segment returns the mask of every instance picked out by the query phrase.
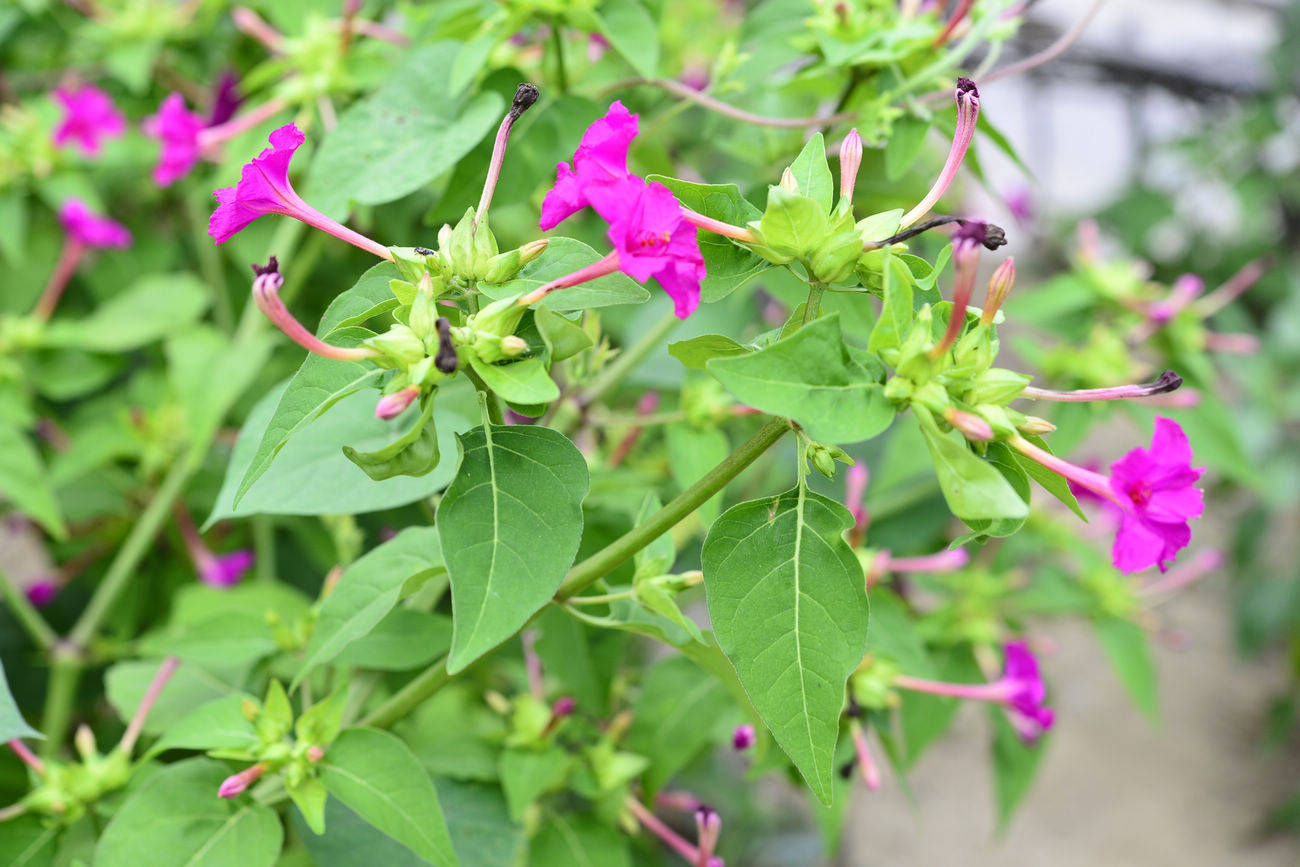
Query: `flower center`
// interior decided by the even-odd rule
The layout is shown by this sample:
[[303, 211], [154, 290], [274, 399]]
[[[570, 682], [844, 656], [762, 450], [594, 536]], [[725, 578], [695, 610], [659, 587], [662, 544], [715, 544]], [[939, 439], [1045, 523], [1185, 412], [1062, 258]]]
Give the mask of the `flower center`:
[[654, 252], [668, 245], [670, 238], [670, 233], [666, 231], [656, 233], [646, 230], [642, 230], [635, 236], [632, 247], [639, 251]]

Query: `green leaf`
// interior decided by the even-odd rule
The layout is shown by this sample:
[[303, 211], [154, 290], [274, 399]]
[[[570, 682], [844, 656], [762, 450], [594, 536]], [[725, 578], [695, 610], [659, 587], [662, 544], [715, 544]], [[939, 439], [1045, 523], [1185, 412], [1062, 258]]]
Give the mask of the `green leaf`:
[[421, 477], [429, 473], [439, 464], [440, 456], [436, 427], [432, 419], [434, 401], [433, 394], [422, 397], [420, 411], [410, 429], [396, 440], [379, 449], [372, 451], [361, 451], [351, 446], [344, 445], [341, 450], [351, 462], [360, 468], [374, 481], [381, 481], [400, 476]]
[[818, 132], [806, 142], [799, 155], [789, 167], [798, 185], [800, 193], [816, 202], [824, 212], [829, 212], [834, 200], [834, 181], [827, 161], [825, 140], [822, 133]]
[[[701, 284], [701, 300], [705, 303], [716, 302], [740, 288], [772, 265], [746, 248], [723, 236], [701, 230], [698, 234], [699, 246], [705, 261], [707, 273]], [[700, 184], [660, 175], [649, 175], [647, 181], [661, 183], [674, 194], [682, 205], [706, 216], [741, 227], [761, 218], [762, 212], [742, 196], [736, 184]]]
[[814, 439], [835, 443], [856, 442], [874, 437], [888, 427], [894, 416], [893, 406], [884, 396], [880, 381], [881, 372], [868, 369], [849, 352], [843, 340], [838, 313], [814, 321], [758, 352], [742, 356], [713, 358], [706, 367], [739, 401], [769, 413], [789, 417], [800, 423]]
[[451, 169], [497, 125], [506, 106], [500, 94], [487, 90], [467, 99], [447, 88], [461, 46], [457, 42], [443, 41], [408, 49], [377, 91], [344, 111], [336, 128], [326, 136], [312, 164], [305, 198], [321, 211], [336, 218], [344, 218], [351, 204], [375, 205], [391, 202], [417, 190]]
[[491, 425], [477, 428], [460, 437], [461, 459], [457, 475], [438, 509], [437, 526], [452, 586], [454, 632], [447, 670], [453, 675], [515, 633], [557, 591], [577, 551], [583, 528], [581, 505], [590, 485], [586, 460], [567, 437], [547, 428]]
[[228, 695], [204, 703], [166, 729], [161, 738], [150, 748], [145, 758], [151, 758], [171, 749], [207, 750], [226, 749], [251, 749], [257, 745], [258, 738], [252, 724], [243, 714], [243, 704], [247, 695]]
[[953, 432], [947, 435], [940, 432], [934, 422], [923, 408], [913, 407], [928, 446], [941, 489], [952, 513], [966, 521], [985, 519], [1024, 519], [1028, 514], [1028, 506], [1004, 476], [993, 466], [972, 453], [961, 436]]
[[551, 363], [567, 359], [593, 346], [593, 339], [579, 324], [555, 312], [548, 306], [540, 306], [534, 310], [534, 322], [545, 344]]
[[910, 115], [897, 119], [893, 125], [890, 137], [885, 149], [885, 172], [887, 180], [894, 181], [900, 178], [915, 162], [931, 126], [932, 118], [920, 118]]
[[287, 790], [309, 828], [317, 834], [323, 833], [325, 829], [325, 808], [329, 793], [318, 778], [307, 777], [295, 785], [286, 785]]
[[689, 659], [681, 656], [674, 656], [657, 663], [646, 672], [636, 704], [633, 724], [628, 734], [627, 748], [650, 758], [651, 763], [641, 781], [648, 799], [670, 781], [672, 777], [714, 741], [718, 722], [725, 721], [734, 704], [721, 684]]
[[0, 422], [0, 495], [59, 539], [67, 538], [67, 530], [50, 483], [50, 477], [39, 454], [20, 429]]
[[300, 811], [292, 815], [292, 822], [310, 857], [313, 867], [355, 867], [362, 864], [386, 867], [427, 867], [428, 863], [403, 845], [379, 831], [338, 800], [331, 798], [324, 803], [324, 826], [321, 832], [310, 826]]
[[394, 735], [374, 729], [354, 728], [343, 732], [328, 749], [320, 767], [320, 777], [329, 792], [379, 830], [402, 843], [418, 855], [439, 867], [458, 864], [434, 786], [406, 745]]
[[883, 250], [883, 297], [881, 314], [869, 338], [868, 349], [872, 352], [896, 348], [901, 345], [912, 331], [914, 319], [913, 296], [912, 287], [913, 279], [905, 264], [887, 250]]
[[863, 659], [867, 636], [868, 608], [862, 567], [843, 535], [854, 523], [847, 508], [800, 485], [784, 494], [743, 503], [728, 510], [711, 527], [702, 552], [708, 610], [720, 644], [763, 721], [820, 800], [829, 803], [840, 714], [844, 703], [846, 681]]
[[548, 814], [538, 834], [529, 842], [528, 867], [632, 867], [628, 838], [615, 829], [588, 815]]
[[[377, 393], [368, 390], [345, 398], [289, 440], [270, 466], [235, 507], [234, 494], [258, 450], [283, 390], [275, 389], [261, 400], [249, 414], [234, 448], [219, 495], [205, 526], [224, 518], [263, 514], [317, 515], [322, 514], [358, 514], [396, 507], [427, 497], [445, 486], [456, 472], [453, 460], [442, 461], [432, 472], [420, 477], [398, 476], [378, 482], [372, 480], [344, 454], [339, 445], [346, 443], [359, 450], [370, 446], [377, 449], [391, 443], [403, 421], [380, 421], [373, 416]], [[454, 453], [456, 433], [470, 428], [469, 422], [456, 413], [439, 406], [436, 417], [440, 454]]]
[[[8, 686], [2, 661], [0, 661], [0, 742], [6, 742], [19, 738], [43, 738], [41, 734], [27, 724], [16, 704]], [[0, 580], [8, 580], [1, 576]]]
[[276, 651], [276, 644], [263, 616], [240, 612], [222, 612], [197, 622], [179, 623], [148, 633], [140, 639], [138, 650], [139, 656], [159, 658], [174, 655], [184, 661], [212, 668], [249, 665]]
[[278, 860], [284, 834], [275, 811], [246, 799], [227, 800], [216, 797], [217, 789], [230, 772], [225, 765], [200, 756], [165, 767], [125, 801], [107, 826], [95, 852], [95, 867], [139, 867], [144, 852], [151, 867], [272, 867]]
[[551, 380], [541, 359], [533, 358], [498, 364], [487, 364], [472, 355], [470, 361], [472, 368], [492, 391], [502, 398], [512, 403], [528, 405], [545, 404], [560, 397], [558, 386]]
[[[1088, 521], [1068, 483], [1064, 477], [1018, 452], [1014, 452], [1017, 461], [1026, 474], [1040, 485], [1046, 491], [1063, 503], [1081, 519]], [[1042, 437], [1034, 435], [1025, 435], [1025, 439], [1047, 452], [1052, 453], [1050, 447]]]
[[[714, 427], [698, 428], [685, 425], [674, 425], [667, 428], [665, 432], [671, 475], [678, 489], [685, 490], [698, 481], [732, 452], [726, 436], [722, 431]], [[699, 506], [697, 512], [703, 525], [707, 526], [718, 516], [722, 498], [721, 492]]]
[[600, 32], [642, 78], [655, 79], [659, 55], [658, 24], [644, 6], [637, 0], [604, 0], [596, 14], [596, 20]]
[[999, 829], [1005, 829], [1013, 813], [1028, 791], [1035, 777], [1045, 751], [1043, 740], [1031, 745], [1025, 744], [1016, 733], [1003, 711], [999, 707], [989, 706], [988, 712], [994, 732], [992, 754]]
[[395, 608], [367, 634], [346, 647], [334, 660], [336, 664], [385, 671], [409, 670], [429, 663], [448, 652], [451, 643], [452, 621], [448, 615], [434, 614], [400, 606]]
[[707, 362], [714, 358], [729, 357], [748, 354], [753, 350], [724, 335], [708, 334], [669, 344], [667, 348], [670, 355], [676, 358], [687, 368], [697, 370], [705, 370]]
[[564, 750], [556, 746], [550, 746], [542, 750], [507, 749], [502, 752], [499, 759], [499, 772], [510, 815], [517, 820], [522, 820], [529, 806], [544, 794], [557, 790], [562, 786], [574, 763], [573, 758]]
[[397, 604], [403, 587], [408, 581], [430, 576], [444, 568], [438, 531], [431, 527], [408, 527], [391, 540], [373, 549], [346, 568], [333, 591], [325, 600], [320, 610], [315, 627], [304, 651], [304, 662], [293, 682], [294, 688], [317, 666], [332, 660], [353, 642], [370, 633]]
[[[567, 275], [600, 259], [601, 255], [587, 245], [574, 239], [563, 237], [552, 237], [542, 255], [524, 266], [513, 280], [497, 285], [480, 283], [479, 288], [486, 296], [494, 300], [511, 297], [531, 291], [556, 278]], [[616, 272], [569, 288], [559, 290], [547, 296], [540, 304], [558, 312], [573, 311], [615, 305], [644, 303], [651, 296], [646, 289], [621, 272]]]
[[1093, 621], [1094, 632], [1116, 674], [1136, 705], [1153, 722], [1159, 722], [1159, 707], [1157, 689], [1157, 676], [1146, 633], [1141, 627], [1129, 620], [1105, 615]]
[[[999, 472], [1025, 504], [1027, 510], [1031, 497], [1031, 487], [1029, 479], [1014, 451], [1002, 442], [988, 443], [984, 459]], [[993, 520], [977, 519], [964, 519], [974, 532], [983, 537], [1004, 538], [1012, 535], [1019, 531], [1025, 522], [1025, 518], [1010, 517]], [[964, 537], [954, 544], [959, 544], [964, 541]]]
[[62, 827], [56, 824], [48, 824], [36, 815], [28, 814], [6, 821], [0, 834], [0, 862], [10, 867], [50, 867], [56, 855], [57, 843]]
[[91, 315], [79, 320], [54, 319], [47, 327], [42, 337], [43, 346], [65, 347], [98, 352], [123, 352], [158, 340], [195, 321], [208, 308], [211, 293], [206, 284], [190, 273], [148, 275], [141, 278], [124, 291], [115, 294], [97, 307]]
[[172, 394], [184, 409], [189, 442], [198, 448], [206, 446], [234, 403], [263, 369], [275, 339], [268, 333], [243, 341], [232, 342], [227, 334], [211, 326], [200, 325], [168, 337], [165, 346], [168, 377]]
[[[667, 572], [673, 565], [677, 556], [676, 544], [672, 533], [664, 533], [634, 555], [635, 579], [652, 578]], [[657, 493], [650, 491], [645, 495], [632, 526], [637, 526], [643, 523], [662, 508], [662, 502]]]
[[785, 257], [799, 258], [817, 249], [829, 230], [827, 209], [813, 199], [778, 186], [771, 188], [766, 210], [761, 219], [760, 228], [765, 245]]

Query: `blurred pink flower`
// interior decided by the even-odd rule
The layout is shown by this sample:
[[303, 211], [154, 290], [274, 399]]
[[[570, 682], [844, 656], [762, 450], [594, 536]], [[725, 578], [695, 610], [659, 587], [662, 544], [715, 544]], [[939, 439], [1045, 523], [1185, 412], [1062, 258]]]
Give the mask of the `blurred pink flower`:
[[204, 118], [188, 110], [183, 96], [178, 92], [173, 92], [163, 100], [157, 113], [146, 118], [142, 125], [146, 134], [158, 140], [161, 144], [160, 160], [153, 173], [154, 181], [161, 186], [166, 186], [187, 174], [199, 159], [201, 152], [200, 134], [207, 124]]
[[59, 219], [70, 240], [85, 247], [100, 248], [110, 247], [125, 248], [131, 244], [132, 236], [124, 226], [108, 218], [96, 214], [83, 202], [77, 199], [68, 199], [60, 208]]
[[62, 147], [73, 141], [87, 157], [99, 156], [103, 140], [120, 136], [126, 131], [126, 121], [105, 92], [92, 85], [82, 85], [73, 89], [59, 88], [54, 91], [55, 98], [62, 106], [64, 113], [62, 120], [52, 133], [55, 146]]
[[239, 549], [235, 551], [219, 555], [210, 554], [198, 563], [198, 573], [201, 580], [206, 584], [213, 587], [222, 588], [233, 586], [241, 582], [245, 574], [253, 565], [255, 558], [253, 552], [247, 549]]

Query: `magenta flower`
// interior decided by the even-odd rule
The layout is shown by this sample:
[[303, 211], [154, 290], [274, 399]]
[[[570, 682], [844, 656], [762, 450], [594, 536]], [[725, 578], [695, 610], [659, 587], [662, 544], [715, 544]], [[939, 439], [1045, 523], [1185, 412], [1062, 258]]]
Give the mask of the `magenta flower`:
[[55, 146], [62, 147], [73, 141], [87, 157], [99, 156], [103, 140], [123, 135], [126, 129], [126, 121], [105, 92], [91, 85], [83, 85], [74, 89], [59, 88], [54, 91], [55, 98], [62, 104], [64, 116], [52, 135]]
[[29, 602], [39, 608], [43, 608], [52, 603], [59, 593], [59, 585], [55, 579], [47, 576], [39, 578], [25, 588], [25, 594]]
[[685, 319], [699, 306], [700, 284], [706, 273], [703, 257], [700, 253], [696, 228], [682, 217], [680, 206], [673, 194], [661, 184], [646, 182], [638, 178], [629, 178], [620, 186], [619, 203], [623, 210], [612, 222], [607, 235], [618, 253], [619, 269], [640, 283], [653, 276], [674, 301], [676, 316]]
[[540, 227], [548, 231], [589, 204], [609, 222], [613, 222], [621, 211], [618, 198], [621, 183], [628, 178], [627, 155], [630, 144], [638, 133], [638, 115], [631, 114], [620, 101], [614, 101], [605, 116], [587, 128], [574, 156], [573, 164], [562, 162], [557, 165], [556, 183], [543, 200]]
[[247, 549], [241, 549], [225, 554], [202, 557], [197, 565], [199, 578], [210, 587], [223, 588], [233, 586], [241, 582], [245, 574], [252, 566], [255, 558], [253, 552]]
[[1179, 425], [1169, 418], [1156, 417], [1151, 449], [1135, 448], [1111, 466], [1111, 487], [1119, 500], [1123, 515], [1112, 551], [1115, 566], [1126, 573], [1157, 565], [1163, 573], [1192, 538], [1188, 520], [1199, 516], [1203, 510], [1203, 493], [1194, 485], [1205, 469], [1191, 467], [1192, 453], [1187, 437]]
[[207, 125], [216, 126], [224, 123], [233, 118], [242, 101], [239, 91], [239, 81], [233, 72], [226, 70], [221, 73], [215, 85], [210, 114], [207, 121]]
[[125, 248], [131, 244], [132, 236], [124, 226], [108, 218], [96, 214], [83, 202], [77, 199], [69, 199], [60, 208], [59, 219], [70, 241], [86, 247], [99, 248]]
[[201, 151], [200, 134], [207, 124], [204, 118], [187, 110], [183, 96], [178, 92], [173, 92], [163, 100], [157, 113], [146, 118], [142, 125], [146, 134], [158, 140], [161, 144], [160, 160], [153, 173], [154, 181], [161, 186], [166, 186], [187, 174], [200, 158]]
[[243, 167], [237, 186], [218, 189], [213, 192], [220, 204], [209, 220], [209, 234], [218, 244], [223, 243], [261, 216], [268, 214], [279, 214], [290, 216], [383, 258], [391, 260], [392, 254], [386, 247], [349, 229], [311, 207], [294, 190], [288, 178], [289, 164], [295, 152], [305, 141], [303, 133], [292, 123], [274, 130], [269, 137], [270, 146]]
[[1054, 712], [1044, 705], [1046, 690], [1035, 658], [1024, 642], [1011, 642], [1005, 646], [1004, 674], [996, 681], [983, 684], [951, 683], [899, 675], [895, 679], [895, 687], [947, 697], [999, 703], [1012, 713], [1012, 722], [1019, 733], [1028, 740], [1035, 739], [1054, 724]]
[[1011, 437], [1006, 443], [1023, 454], [1066, 478], [1077, 489], [1081, 488], [1114, 504], [1119, 513], [1120, 522], [1112, 550], [1112, 559], [1114, 566], [1127, 574], [1156, 565], [1163, 573], [1175, 559], [1178, 551], [1190, 544], [1191, 532], [1187, 521], [1200, 515], [1203, 509], [1202, 491], [1193, 486], [1205, 470], [1191, 467], [1192, 452], [1186, 436], [1179, 425], [1171, 419], [1157, 416], [1151, 449], [1136, 448], [1111, 465], [1111, 478], [1056, 457], [1020, 437]]
[[743, 724], [733, 729], [732, 740], [732, 745], [734, 750], [739, 751], [744, 751], [753, 746], [756, 741], [756, 732], [753, 724]]

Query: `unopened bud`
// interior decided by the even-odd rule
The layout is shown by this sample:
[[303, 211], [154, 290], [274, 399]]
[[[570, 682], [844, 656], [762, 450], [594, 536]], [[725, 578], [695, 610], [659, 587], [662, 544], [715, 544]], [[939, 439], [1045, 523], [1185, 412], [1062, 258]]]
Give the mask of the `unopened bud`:
[[398, 416], [409, 407], [419, 395], [419, 388], [415, 386], [409, 386], [394, 393], [382, 396], [375, 406], [375, 418], [382, 420], [390, 420]]
[[753, 746], [756, 741], [756, 732], [754, 726], [750, 724], [742, 724], [734, 729], [732, 736], [732, 745], [734, 750], [739, 751], [744, 751]]
[[385, 333], [366, 339], [364, 345], [374, 350], [382, 356], [386, 356], [399, 367], [404, 367], [415, 363], [426, 355], [423, 341], [412, 328], [396, 322]]
[[984, 370], [973, 379], [964, 399], [971, 404], [986, 404], [1005, 405], [1020, 395], [1031, 380], [1031, 377], [1003, 368], [990, 367]]
[[241, 794], [267, 770], [268, 766], [264, 762], [260, 762], [243, 771], [227, 778], [221, 783], [218, 792], [219, 797], [225, 799], [232, 799]]
[[1018, 427], [1019, 431], [1028, 435], [1042, 435], [1052, 433], [1057, 429], [1055, 425], [1049, 421], [1040, 417], [1032, 416], [1028, 416], [1025, 422]]
[[484, 695], [484, 700], [491, 710], [499, 714], [504, 715], [509, 714], [511, 710], [511, 705], [508, 699], [500, 693], [489, 689]]
[[316, 763], [320, 762], [325, 757], [325, 750], [318, 745], [311, 745], [306, 751], [306, 755], [309, 761]]
[[450, 224], [444, 224], [438, 232], [439, 252], [445, 255], [449, 250], [451, 244], [453, 229]]
[[434, 333], [436, 317], [435, 298], [433, 288], [433, 279], [430, 273], [426, 271], [420, 277], [415, 297], [408, 320], [408, 324], [414, 335], [422, 341]]
[[83, 723], [78, 727], [74, 736], [74, 744], [78, 753], [84, 761], [90, 759], [98, 754], [96, 740], [93, 732], [90, 727]]
[[262, 711], [255, 702], [248, 698], [244, 698], [241, 703], [241, 714], [250, 722], [256, 722]]
[[544, 238], [532, 241], [518, 248], [521, 256], [521, 265], [526, 264], [536, 259], [545, 251], [549, 244], [549, 239]]
[[514, 335], [505, 336], [501, 341], [501, 352], [507, 357], [516, 357], [528, 350], [528, 344], [524, 339]]
[[993, 430], [989, 423], [978, 416], [950, 406], [944, 411], [944, 419], [968, 439], [974, 441], [991, 441], [994, 435]]
[[992, 274], [989, 281], [985, 305], [981, 315], [981, 322], [986, 325], [990, 324], [1014, 285], [1015, 277], [1014, 257], [1008, 257]]
[[835, 461], [827, 449], [819, 445], [814, 445], [808, 449], [808, 455], [814, 467], [828, 479], [833, 479], [835, 475], [836, 471]]
[[568, 696], [564, 696], [554, 701], [551, 707], [551, 711], [553, 718], [561, 718], [569, 716], [573, 713], [576, 708], [577, 703], [575, 698]]
[[788, 191], [795, 193], [800, 193], [798, 184], [791, 169], [788, 166], [783, 172], [778, 186], [780, 186]]
[[856, 180], [861, 164], [863, 153], [863, 146], [861, 137], [855, 127], [850, 132], [841, 144], [840, 153], [840, 192], [842, 198], [851, 202], [855, 190]]

